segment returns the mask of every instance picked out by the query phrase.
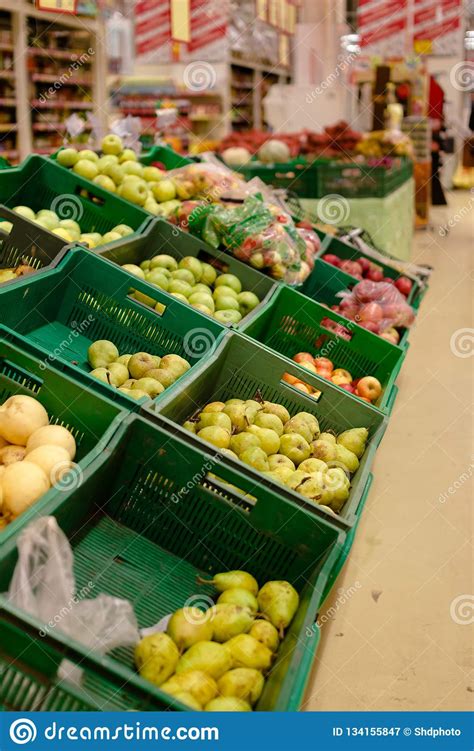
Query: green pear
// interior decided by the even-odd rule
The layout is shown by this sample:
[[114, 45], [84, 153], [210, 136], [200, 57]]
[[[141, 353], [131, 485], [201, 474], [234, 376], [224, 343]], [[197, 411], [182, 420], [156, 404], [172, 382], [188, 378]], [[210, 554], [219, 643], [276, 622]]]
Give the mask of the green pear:
[[102, 367], [106, 367], [113, 362], [119, 357], [119, 352], [116, 346], [110, 340], [97, 340], [90, 345], [88, 349], [88, 361], [93, 369]]
[[245, 405], [243, 403], [239, 404], [230, 404], [230, 405], [226, 403], [226, 405], [222, 411], [230, 417], [234, 431], [235, 432], [241, 432], [245, 430], [250, 424], [247, 418], [246, 413]]
[[298, 491], [302, 483], [311, 478], [310, 473], [302, 471], [298, 469], [291, 474], [288, 478], [285, 484], [292, 490]]
[[257, 613], [258, 605], [257, 600], [254, 594], [247, 589], [243, 588], [234, 588], [228, 589], [221, 593], [217, 601], [218, 604], [230, 604], [237, 605], [243, 608], [248, 608], [250, 612]]
[[221, 427], [217, 426], [209, 426], [197, 431], [197, 436], [220, 449], [225, 448], [229, 448], [230, 444], [230, 432]]
[[146, 372], [146, 377], [155, 379], [161, 383], [165, 389], [172, 385], [176, 381], [178, 377], [173, 369], [169, 368], [154, 367], [147, 371]]
[[176, 670], [177, 675], [190, 670], [200, 670], [206, 673], [216, 680], [219, 678], [232, 667], [232, 655], [226, 644], [221, 644], [211, 641], [201, 641], [191, 646], [182, 656], [177, 663]]
[[[179, 658], [179, 652], [177, 646], [167, 634], [161, 633], [156, 633], [145, 637], [136, 645], [134, 653], [135, 663], [141, 676], [158, 686], [165, 682], [175, 671], [177, 667]], [[231, 656], [229, 661], [232, 662]]]
[[160, 368], [170, 368], [174, 369], [179, 376], [183, 374], [189, 370], [191, 366], [189, 362], [181, 356], [174, 354], [169, 354], [161, 358]]
[[128, 365], [130, 360], [132, 356], [131, 354], [124, 354], [126, 355], [122, 355], [115, 360], [114, 362], [116, 362], [125, 365], [128, 369]]
[[241, 633], [248, 632], [254, 621], [254, 617], [248, 608], [230, 603], [224, 603], [220, 602], [213, 609], [214, 613], [212, 618], [213, 634], [213, 640], [219, 642], [225, 642], [237, 635]]
[[322, 432], [319, 437], [320, 440], [330, 441], [328, 442], [336, 443], [336, 436], [332, 433], [326, 432]]
[[283, 424], [280, 418], [276, 415], [267, 413], [262, 410], [260, 410], [256, 415], [253, 422], [253, 425], [263, 428], [273, 430], [280, 437], [283, 433]]
[[262, 613], [267, 616], [278, 631], [281, 638], [283, 637], [284, 631], [290, 624], [299, 606], [299, 595], [291, 584], [286, 581], [269, 581], [259, 590], [258, 597], [259, 608]]
[[207, 580], [198, 577], [198, 582], [213, 585], [220, 593], [230, 589], [245, 589], [254, 595], [257, 595], [259, 587], [255, 578], [249, 573], [245, 571], [235, 570], [215, 574], [212, 580]]
[[148, 372], [154, 368], [158, 368], [160, 364], [161, 358], [145, 352], [137, 352], [129, 360], [127, 366], [131, 377], [138, 379], [145, 377], [145, 373], [149, 377]]
[[345, 465], [352, 474], [358, 469], [359, 465], [359, 461], [356, 455], [351, 451], [346, 448], [342, 445], [336, 443], [336, 453], [335, 460]]
[[204, 407], [201, 413], [214, 412], [221, 412], [224, 408], [226, 403], [218, 401], [215, 401], [210, 403]]
[[133, 383], [132, 388], [141, 390], [145, 392], [152, 398], [154, 398], [163, 392], [165, 387], [155, 379], [148, 377], [144, 377], [139, 379], [138, 379]]
[[290, 468], [293, 472], [296, 469], [295, 464], [286, 456], [282, 454], [277, 453], [268, 457], [269, 466], [271, 470], [277, 469], [280, 466], [284, 466]]
[[354, 428], [341, 433], [337, 438], [337, 443], [353, 453], [360, 459], [364, 453], [368, 436], [368, 432], [367, 428]]
[[319, 504], [323, 498], [324, 476], [322, 472], [312, 474], [298, 486], [297, 491], [298, 492], [313, 503]]
[[180, 652], [182, 652], [190, 647], [194, 644], [201, 641], [210, 641], [213, 637], [213, 630], [211, 614], [207, 612], [204, 612], [195, 607], [188, 607], [177, 610], [171, 617], [167, 627], [167, 633], [173, 640], [177, 646]]
[[259, 471], [265, 471], [269, 470], [267, 455], [263, 449], [256, 447], [252, 447], [244, 450], [239, 456], [240, 461], [245, 463]]
[[284, 434], [296, 434], [304, 438], [304, 439], [308, 444], [311, 443], [313, 434], [310, 425], [303, 419], [295, 416], [288, 421], [284, 426]]
[[336, 511], [339, 511], [349, 497], [350, 491], [350, 483], [343, 469], [339, 467], [335, 467], [327, 470], [325, 477], [325, 484], [330, 494], [328, 505]]
[[273, 654], [269, 649], [256, 639], [248, 634], [239, 634], [225, 643], [231, 655], [232, 663], [233, 668], [245, 667], [265, 671], [269, 669], [273, 658]]
[[281, 421], [284, 426], [290, 419], [290, 415], [287, 409], [282, 405], [281, 405], [267, 401], [263, 401], [263, 412], [276, 415]]
[[187, 692], [192, 695], [197, 702], [203, 706], [213, 699], [218, 694], [218, 689], [216, 681], [209, 675], [203, 671], [199, 670], [191, 670], [173, 676], [159, 688], [164, 691], [173, 695], [178, 691]]
[[261, 448], [260, 442], [257, 436], [250, 433], [246, 431], [240, 433], [232, 435], [230, 441], [230, 449], [236, 453], [239, 457], [245, 450], [255, 447]]
[[112, 385], [110, 378], [110, 373], [107, 367], [99, 367], [90, 371], [89, 375], [109, 385]]
[[221, 696], [211, 700], [205, 707], [204, 710], [210, 712], [224, 712], [233, 711], [235, 712], [252, 711], [250, 705], [245, 701], [236, 697], [223, 697]]
[[113, 362], [108, 366], [109, 375], [109, 379], [112, 386], [118, 387], [124, 384], [128, 380], [129, 376], [129, 372], [126, 366], [124, 364]]
[[298, 468], [299, 470], [310, 473], [319, 472], [325, 472], [328, 468], [327, 464], [323, 461], [319, 459], [315, 458], [308, 458], [299, 465]]
[[194, 421], [188, 420], [183, 423], [183, 428], [184, 428], [190, 432], [196, 434], [197, 430], [196, 431], [197, 423]]
[[289, 433], [283, 435], [280, 440], [280, 453], [286, 456], [297, 466], [303, 461], [309, 457], [311, 452], [309, 443], [299, 433]]
[[228, 697], [235, 697], [246, 700], [253, 706], [259, 699], [264, 687], [264, 679], [261, 672], [252, 668], [236, 668], [222, 675], [218, 682], [218, 689], [221, 696]]
[[219, 426], [225, 429], [231, 434], [232, 426], [230, 417], [226, 414], [222, 412], [211, 412], [205, 413], [201, 412], [199, 416], [199, 420], [197, 424], [197, 429], [198, 431], [206, 427], [213, 426]]
[[336, 459], [336, 443], [327, 439], [318, 439], [311, 442], [311, 453], [313, 457], [321, 460], [325, 462], [331, 461]]
[[273, 470], [265, 471], [263, 474], [271, 479], [283, 484], [286, 484], [289, 478], [294, 472], [290, 467], [283, 465], [279, 465]]
[[278, 632], [274, 625], [268, 621], [264, 620], [255, 620], [249, 632], [250, 635], [252, 636], [273, 652], [275, 653], [278, 649], [280, 641]]
[[300, 412], [295, 415], [295, 419], [302, 420], [306, 422], [309, 425], [312, 432], [312, 440], [317, 439], [320, 434], [320, 430], [319, 423], [316, 417], [310, 413], [306, 412]]
[[[183, 704], [187, 706], [191, 709], [197, 711], [202, 711], [203, 707], [195, 698], [191, 693], [185, 691], [179, 690], [173, 690], [167, 689], [167, 693], [172, 696]], [[160, 688], [163, 690], [163, 684]]]
[[267, 428], [262, 428], [255, 425], [250, 425], [245, 432], [255, 435], [260, 442], [260, 446], [267, 456], [278, 453], [280, 446], [280, 437], [275, 431]]

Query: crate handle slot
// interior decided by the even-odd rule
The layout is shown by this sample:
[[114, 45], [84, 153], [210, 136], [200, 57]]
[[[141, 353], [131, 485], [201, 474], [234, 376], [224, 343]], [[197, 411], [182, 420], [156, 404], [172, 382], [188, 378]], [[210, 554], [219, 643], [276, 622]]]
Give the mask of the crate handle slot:
[[[144, 308], [148, 311], [153, 311], [158, 317], [163, 317], [166, 311], [167, 307], [164, 303], [159, 303], [163, 305], [163, 311], [158, 311], [154, 306], [153, 308], [145, 303], [140, 301], [133, 297], [133, 293], [128, 293], [127, 297], [131, 302], [140, 306], [140, 308]], [[153, 297], [152, 294], [148, 296]], [[161, 301], [156, 300], [157, 303]]]
[[106, 202], [104, 198], [95, 194], [91, 191], [89, 187], [86, 188], [80, 185], [76, 185], [75, 192], [81, 199], [90, 201], [90, 202], [100, 206], [104, 206]]
[[245, 491], [235, 487], [223, 479], [216, 476], [212, 476], [208, 473], [205, 477], [205, 481], [209, 487], [207, 488], [201, 483], [202, 486], [207, 490], [212, 489], [222, 494], [226, 494], [226, 500], [232, 502], [233, 505], [243, 509], [245, 512], [245, 506], [249, 506], [253, 508], [257, 505], [258, 499], [254, 496], [248, 495]]
[[41, 389], [43, 384], [43, 380], [33, 373], [29, 371], [10, 360], [4, 357], [0, 357], [0, 373], [2, 377], [6, 378], [37, 395]]

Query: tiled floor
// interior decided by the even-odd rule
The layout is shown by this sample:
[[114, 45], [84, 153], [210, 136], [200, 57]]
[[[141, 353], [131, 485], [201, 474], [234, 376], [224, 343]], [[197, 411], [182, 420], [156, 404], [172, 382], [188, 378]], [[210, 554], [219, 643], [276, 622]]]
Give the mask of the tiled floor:
[[[339, 592], [352, 592], [323, 627], [322, 637], [303, 708], [309, 710], [467, 710], [473, 707], [474, 678], [472, 658], [474, 607], [472, 560], [473, 485], [474, 465], [472, 418], [474, 332], [472, 325], [474, 230], [474, 194], [463, 192], [449, 194], [449, 207], [432, 210], [430, 231], [416, 233], [413, 261], [432, 264], [436, 270], [410, 338], [410, 349], [398, 380], [400, 391], [387, 431], [374, 464], [375, 478], [348, 562], [320, 613], [324, 614], [335, 602]], [[446, 237], [440, 227], [450, 220], [452, 227]]]

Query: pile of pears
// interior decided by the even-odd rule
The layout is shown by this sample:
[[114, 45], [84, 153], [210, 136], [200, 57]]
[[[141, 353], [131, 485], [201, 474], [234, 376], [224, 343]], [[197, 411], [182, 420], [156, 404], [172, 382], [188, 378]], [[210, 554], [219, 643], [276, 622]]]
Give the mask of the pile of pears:
[[[124, 264], [122, 268], [166, 292], [185, 303], [225, 324], [236, 324], [257, 306], [261, 300], [253, 292], [242, 290], [242, 285], [237, 276], [227, 273], [218, 273], [214, 267], [192, 256], [186, 256], [178, 261], [170, 255], [160, 254], [142, 262], [139, 266], [135, 264]], [[142, 293], [135, 291], [134, 296], [140, 301], [152, 306], [160, 312], [161, 305]]]
[[215, 401], [208, 404], [192, 418], [184, 423], [183, 427], [213, 445], [224, 453], [251, 466], [264, 476], [276, 481], [299, 493], [308, 500], [333, 512], [339, 512], [349, 496], [351, 475], [359, 468], [359, 460], [364, 453], [369, 432], [364, 426], [347, 430], [338, 435], [328, 432], [321, 432], [317, 418], [309, 412], [299, 412], [292, 417], [283, 405], [256, 399], [231, 399], [225, 402]]
[[186, 372], [190, 369], [191, 365], [187, 360], [176, 354], [169, 354], [162, 357], [144, 352], [120, 355], [118, 350], [114, 343], [108, 340], [98, 340], [92, 343], [88, 350], [88, 361], [92, 369], [90, 375], [112, 386], [116, 387], [119, 391], [136, 400], [146, 397], [154, 398], [160, 394]]
[[255, 578], [246, 571], [230, 571], [216, 574], [210, 582], [198, 578], [199, 583], [213, 584], [220, 594], [215, 605], [204, 611], [194, 607], [185, 607], [175, 612], [169, 620], [166, 633], [161, 632], [144, 637], [135, 647], [135, 662], [140, 675], [193, 710], [218, 711], [251, 711], [263, 692], [266, 674], [270, 670], [280, 643], [298, 608], [300, 596], [288, 581], [268, 581], [260, 589]]

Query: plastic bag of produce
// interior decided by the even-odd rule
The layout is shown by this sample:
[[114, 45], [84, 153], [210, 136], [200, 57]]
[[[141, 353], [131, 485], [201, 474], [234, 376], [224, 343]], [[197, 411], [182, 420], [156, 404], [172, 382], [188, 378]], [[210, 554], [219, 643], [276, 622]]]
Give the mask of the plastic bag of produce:
[[245, 182], [241, 176], [221, 163], [211, 163], [206, 162], [187, 165], [168, 172], [166, 176], [172, 179], [176, 189], [177, 197], [182, 200], [198, 199], [203, 198], [212, 202], [218, 201], [223, 197], [239, 200], [245, 198]]
[[[92, 650], [104, 654], [120, 646], [135, 645], [139, 640], [138, 624], [131, 604], [127, 601], [104, 594], [96, 595], [94, 582], [89, 582], [81, 590], [77, 591], [73, 568], [73, 554], [69, 541], [52, 516], [46, 516], [31, 522], [21, 534], [18, 540], [18, 559], [8, 593], [8, 600], [17, 607], [38, 618], [44, 625], [43, 634], [53, 634], [55, 630], [61, 631]], [[63, 661], [58, 671], [59, 676], [77, 684], [81, 682], [82, 670], [68, 661]]]
[[314, 260], [314, 249], [298, 232], [289, 214], [284, 211], [280, 205], [266, 203], [260, 194], [247, 196], [243, 203], [237, 206], [210, 205], [199, 207], [188, 216], [190, 232], [199, 236], [213, 247], [224, 246], [238, 259], [260, 270], [267, 271], [273, 278], [280, 279], [291, 285], [298, 285], [304, 282], [311, 270]]
[[393, 284], [386, 282], [375, 282], [365, 279], [354, 286], [351, 292], [342, 292], [337, 295], [343, 299], [339, 306], [339, 311], [349, 319], [354, 320], [375, 333], [383, 334], [392, 328], [409, 327], [413, 324], [415, 316], [413, 310], [404, 297]]

